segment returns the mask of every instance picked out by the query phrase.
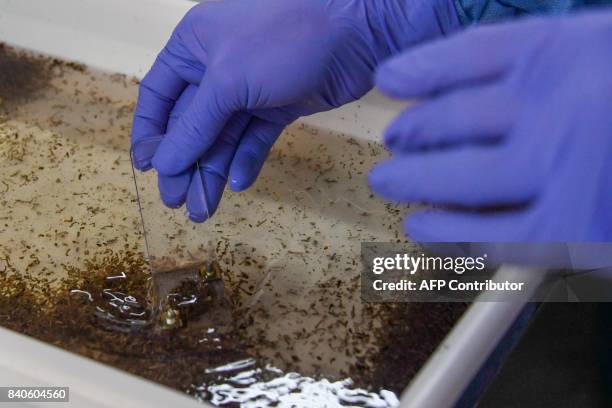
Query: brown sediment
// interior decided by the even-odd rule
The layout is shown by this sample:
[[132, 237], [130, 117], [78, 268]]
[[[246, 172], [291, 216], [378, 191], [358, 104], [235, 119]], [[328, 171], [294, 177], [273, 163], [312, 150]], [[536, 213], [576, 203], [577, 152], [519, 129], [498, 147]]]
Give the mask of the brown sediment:
[[[147, 303], [150, 278], [146, 264], [141, 256], [133, 252], [119, 254], [108, 251], [89, 260], [83, 269], [67, 267], [67, 277], [55, 285], [27, 274], [23, 275], [9, 269], [10, 260], [3, 260], [4, 273], [0, 273], [0, 324], [8, 328], [182, 391], [191, 393], [194, 385], [204, 384], [213, 379], [205, 369], [257, 355], [257, 339], [249, 338], [242, 329], [245, 323], [238, 310], [225, 328], [215, 327], [214, 341], [201, 341], [210, 335], [206, 326], [189, 324], [205, 314], [221, 312], [204, 302], [182, 309], [187, 323], [170, 331], [158, 331], [152, 319], [152, 310]], [[387, 389], [399, 393], [427, 359], [465, 309], [465, 305], [457, 304], [414, 303], [374, 305], [369, 310], [372, 319], [381, 319], [382, 325], [374, 331], [379, 341], [378, 346], [363, 353], [363, 360], [349, 369], [347, 373], [359, 387], [371, 390]], [[194, 282], [185, 282], [175, 291], [184, 299], [202, 294], [202, 288], [194, 286]], [[347, 344], [347, 348], [358, 348], [359, 344]], [[176, 299], [170, 304], [180, 310]], [[112, 300], [123, 299], [111, 307]]]
[[[239, 351], [242, 340], [235, 337], [231, 332], [223, 334], [215, 333], [217, 341], [199, 342], [208, 333], [199, 326], [192, 328], [188, 323], [178, 330], [170, 332], [159, 332], [149, 319], [151, 311], [146, 304], [149, 285], [149, 276], [143, 259], [132, 251], [120, 255], [110, 252], [91, 259], [83, 270], [68, 267], [68, 276], [56, 285], [52, 286], [45, 280], [8, 271], [0, 274], [0, 324], [8, 328], [171, 387], [188, 392], [192, 384], [200, 384], [206, 380], [205, 369], [247, 357], [245, 353]], [[110, 306], [114, 296], [124, 300], [116, 303], [119, 307], [126, 306], [126, 297], [130, 302], [124, 313], [114, 306]], [[204, 310], [193, 307], [185, 314], [189, 319], [200, 315]], [[145, 314], [136, 318], [128, 315], [130, 311]]]
[[87, 72], [87, 67], [83, 64], [71, 61], [64, 61], [59, 59], [46, 57], [38, 54], [16, 49], [0, 42], [0, 106], [21, 103], [36, 97], [42, 91], [49, 86], [52, 77], [61, 75], [57, 72], [65, 69], [83, 73]]
[[51, 77], [51, 68], [53, 60], [37, 57], [24, 52], [19, 52], [12, 48], [0, 42], [0, 99], [3, 105], [7, 105], [22, 102], [31, 98], [47, 86]]
[[377, 350], [367, 356], [377, 362], [366, 368], [357, 366], [352, 369], [360, 374], [360, 382], [367, 384], [373, 389], [387, 389], [400, 394], [443, 340], [453, 326], [465, 311], [468, 305], [461, 303], [396, 303], [386, 305], [383, 313], [385, 325], [376, 332], [380, 340]]

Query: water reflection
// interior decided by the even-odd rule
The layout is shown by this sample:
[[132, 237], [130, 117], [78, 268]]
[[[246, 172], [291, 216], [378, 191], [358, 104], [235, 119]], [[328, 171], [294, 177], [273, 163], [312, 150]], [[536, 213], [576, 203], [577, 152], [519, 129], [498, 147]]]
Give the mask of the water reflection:
[[326, 379], [317, 380], [294, 372], [286, 373], [270, 365], [263, 368], [250, 369], [256, 363], [252, 358], [225, 365], [206, 371], [212, 373], [239, 371], [230, 377], [220, 377], [215, 381], [193, 388], [196, 396], [213, 404], [220, 406], [240, 404], [244, 408], [286, 407], [299, 408], [324, 407], [328, 408], [354, 406], [372, 408], [390, 408], [399, 406], [399, 400], [393, 392], [385, 390], [375, 393], [366, 390], [353, 387], [353, 381], [349, 378], [343, 380], [332, 382]]

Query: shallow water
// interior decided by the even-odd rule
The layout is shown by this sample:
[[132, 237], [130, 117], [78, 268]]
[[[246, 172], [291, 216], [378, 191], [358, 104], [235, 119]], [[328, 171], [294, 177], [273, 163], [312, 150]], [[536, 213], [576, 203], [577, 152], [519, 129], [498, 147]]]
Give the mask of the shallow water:
[[215, 218], [199, 227], [187, 221], [182, 212], [165, 209], [159, 201], [153, 172], [138, 176], [148, 235], [156, 251], [180, 259], [183, 254], [205, 254], [206, 261], [219, 261], [223, 286], [230, 303], [220, 303], [208, 299], [206, 284], [192, 295], [178, 294], [175, 304], [187, 323], [179, 329], [160, 333], [150, 306], [148, 269], [143, 256], [143, 237], [129, 159], [129, 129], [138, 82], [122, 75], [99, 72], [83, 66], [25, 54], [0, 47], [0, 71], [17, 74], [0, 76], [0, 180], [0, 277], [4, 279], [0, 302], [0, 324], [173, 387], [214, 403], [250, 406], [394, 406], [394, 392], [400, 392], [461, 313], [461, 305], [374, 305], [361, 303], [359, 291], [359, 251], [361, 242], [403, 240], [399, 228], [403, 210], [374, 199], [366, 187], [365, 175], [373, 163], [387, 156], [381, 145], [298, 125], [288, 128], [273, 151], [257, 183], [247, 193], [235, 194], [227, 191]]

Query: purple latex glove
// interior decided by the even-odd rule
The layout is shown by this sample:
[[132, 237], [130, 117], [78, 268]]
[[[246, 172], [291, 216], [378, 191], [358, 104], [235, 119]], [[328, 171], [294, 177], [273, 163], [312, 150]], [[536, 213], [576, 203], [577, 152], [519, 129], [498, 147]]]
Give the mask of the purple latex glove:
[[370, 187], [383, 197], [397, 202], [434, 204], [440, 209], [417, 212], [407, 219], [404, 230], [416, 241], [612, 241], [612, 12], [602, 12], [571, 17], [539, 19], [471, 29], [453, 37], [415, 48], [386, 62], [377, 73], [377, 85], [387, 94], [401, 98], [423, 98], [418, 105], [403, 112], [386, 131], [385, 141], [395, 156], [376, 166], [370, 174]]
[[[133, 158], [137, 169], [146, 170], [154, 166], [160, 174], [172, 178], [160, 178], [160, 192], [165, 203], [174, 207], [182, 204], [187, 177], [183, 176], [172, 186], [174, 176], [192, 172], [196, 161], [204, 157], [214, 161], [218, 153], [213, 146], [223, 143], [224, 132], [231, 133], [229, 144], [236, 147], [229, 161], [223, 155], [220, 176], [229, 176], [230, 189], [241, 192], [254, 182], [272, 146], [285, 126], [300, 116], [331, 109], [359, 98], [371, 88], [374, 69], [381, 60], [409, 45], [456, 30], [460, 26], [451, 0], [424, 1], [396, 0], [226, 0], [201, 3], [193, 8], [178, 25], [168, 43], [141, 84], [132, 133]], [[171, 110], [190, 84], [199, 86], [185, 105], [181, 116], [172, 127], [167, 126]], [[246, 115], [248, 122], [242, 132], [237, 131], [241, 126], [232, 124], [237, 115]], [[222, 191], [214, 188], [207, 199], [217, 203]], [[194, 202], [192, 206], [207, 206], [212, 204]]]
[[[230, 164], [235, 154], [242, 134], [249, 123], [249, 115], [242, 113], [235, 115], [223, 131], [220, 138], [198, 162], [198, 166], [174, 176], [158, 175], [158, 184], [161, 198], [165, 205], [171, 208], [178, 208], [186, 202], [186, 208], [188, 216], [192, 221], [203, 222], [216, 211], [224, 191]], [[189, 85], [183, 92], [174, 106], [168, 120], [168, 129], [172, 129], [190, 104], [198, 89], [196, 85]], [[139, 160], [151, 160], [162, 139], [162, 136], [145, 138], [146, 142], [140, 145]]]
[[[164, 176], [158, 173], [158, 184], [162, 201], [170, 208], [177, 208], [186, 202], [186, 208], [188, 216], [192, 221], [203, 222], [216, 211], [224, 191], [231, 161], [234, 157], [243, 133], [249, 124], [250, 116], [245, 113], [237, 113], [223, 130], [221, 136], [205, 154], [199, 159], [197, 168], [193, 168], [174, 176]], [[172, 129], [189, 106], [198, 89], [196, 85], [189, 85], [183, 92], [177, 101], [170, 115], [168, 123], [168, 129]], [[252, 130], [257, 132], [257, 128]]]

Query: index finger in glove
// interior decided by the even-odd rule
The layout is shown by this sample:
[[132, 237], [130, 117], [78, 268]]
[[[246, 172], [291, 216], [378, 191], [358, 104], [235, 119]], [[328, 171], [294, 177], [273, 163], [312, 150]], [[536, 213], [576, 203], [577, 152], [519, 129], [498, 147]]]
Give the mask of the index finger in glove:
[[131, 137], [133, 162], [136, 168], [143, 171], [149, 170], [152, 166], [151, 161], [160, 140], [152, 141], [148, 138], [159, 138], [167, 131], [169, 115], [177, 100], [189, 83], [193, 83], [199, 81], [203, 75], [205, 70], [204, 66], [193, 60], [173, 36], [166, 47], [161, 51], [152, 67], [140, 83], [138, 100], [135, 110]]

